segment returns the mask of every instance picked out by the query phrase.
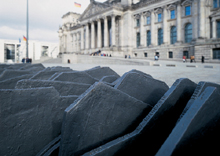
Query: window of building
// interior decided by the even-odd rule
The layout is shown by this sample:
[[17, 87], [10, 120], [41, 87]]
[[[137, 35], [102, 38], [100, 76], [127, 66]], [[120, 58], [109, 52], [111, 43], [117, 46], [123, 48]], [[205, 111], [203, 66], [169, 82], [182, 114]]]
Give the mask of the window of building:
[[147, 46], [151, 45], [151, 31], [147, 31]]
[[146, 53], [143, 54], [145, 55], [143, 56], [148, 57], [148, 54]]
[[169, 54], [169, 58], [173, 58], [173, 52], [170, 51]]
[[185, 16], [187, 16], [191, 15], [191, 6], [186, 6], [185, 9]]
[[136, 26], [139, 27], [140, 25], [140, 19], [136, 19]]
[[137, 45], [137, 49], [140, 45], [140, 33], [137, 33], [137, 37], [136, 39]]
[[160, 12], [158, 15], [158, 22], [161, 22], [162, 20], [162, 14]]
[[213, 59], [220, 59], [220, 49], [213, 49]]
[[163, 29], [158, 29], [158, 45], [164, 44], [163, 43]]
[[151, 21], [150, 16], [147, 16], [147, 25], [151, 24]]
[[189, 56], [188, 51], [183, 51], [183, 56], [186, 56], [186, 59], [189, 59]]
[[177, 40], [177, 33], [176, 26], [172, 26], [171, 29], [170, 40], [171, 38], [171, 44], [175, 44]]
[[12, 59], [14, 62], [15, 56], [15, 45], [11, 45], [7, 44], [9, 45], [5, 45], [6, 55], [5, 55], [7, 60]]
[[175, 10], [172, 10], [170, 11], [171, 15], [171, 19], [175, 19]]
[[220, 21], [217, 21], [217, 38], [220, 38]]
[[213, 8], [217, 8], [218, 6], [218, 0], [213, 0]]
[[185, 43], [190, 43], [192, 40], [192, 24], [188, 23], [185, 27]]

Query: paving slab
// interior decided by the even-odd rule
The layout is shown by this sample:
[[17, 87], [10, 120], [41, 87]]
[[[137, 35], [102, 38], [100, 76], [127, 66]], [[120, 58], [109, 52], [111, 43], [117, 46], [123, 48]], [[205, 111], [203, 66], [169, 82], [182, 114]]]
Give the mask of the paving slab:
[[124, 92], [133, 97], [151, 105], [152, 106], [154, 106], [166, 92], [169, 88], [166, 84], [166, 83], [152, 78], [144, 74], [133, 72], [127, 72], [122, 76], [114, 87], [115, 88], [123, 92]]
[[88, 70], [84, 71], [86, 72], [93, 77], [99, 80], [103, 77], [106, 76], [114, 75], [119, 78], [120, 76], [114, 71], [110, 68], [108, 67], [98, 67]]
[[66, 107], [67, 107], [78, 97], [72, 96], [64, 97], [60, 97], [58, 92], [52, 87], [47, 88], [25, 89], [0, 90], [0, 107], [1, 105], [0, 114], [0, 133], [0, 155], [18, 155], [31, 156], [35, 155], [44, 147], [55, 138], [58, 137], [61, 131], [61, 126], [63, 117], [63, 113]]
[[19, 76], [30, 74], [33, 72], [27, 71], [13, 70], [5, 70], [0, 76], [0, 81], [2, 81], [13, 78]]
[[81, 72], [63, 72], [56, 76], [53, 80], [54, 81], [64, 81], [73, 82], [80, 83], [89, 84], [93, 84], [98, 81], [99, 81], [99, 80], [92, 77], [87, 73], [83, 71]]
[[23, 89], [32, 88], [45, 87], [49, 87], [53, 86], [59, 93], [61, 96], [76, 95], [80, 95], [86, 91], [90, 86], [89, 84], [85, 84], [69, 82], [57, 81], [39, 80], [22, 80], [18, 82], [16, 86], [16, 89]]
[[106, 156], [135, 155], [148, 155], [150, 156], [155, 154], [166, 139], [169, 135], [173, 128], [180, 114], [185, 106], [192, 95], [196, 87], [195, 83], [188, 79], [178, 79], [172, 86], [164, 95], [153, 108], [149, 113], [138, 126], [134, 131], [116, 139], [105, 144], [101, 146], [84, 154], [84, 156]]
[[196, 99], [192, 105], [179, 122], [172, 131], [169, 136], [159, 150], [155, 156], [170, 156], [201, 155], [218, 155], [220, 154], [219, 150], [219, 146], [218, 142], [220, 138], [219, 129], [220, 131], [220, 107], [219, 103], [220, 99], [220, 93], [219, 89], [212, 87], [207, 87], [201, 95]]
[[71, 105], [65, 110], [64, 121], [63, 121], [61, 137], [60, 155], [80, 155], [111, 140], [123, 135], [129, 132], [134, 130], [136, 126], [140, 123], [144, 116], [151, 110], [151, 106], [136, 99], [120, 91], [102, 83], [97, 83], [92, 86]]
[[0, 81], [0, 89], [15, 89], [15, 87], [18, 81], [25, 79], [28, 79], [33, 76], [32, 74], [28, 74], [26, 75], [25, 75], [14, 77], [10, 79], [5, 79], [7, 80]]

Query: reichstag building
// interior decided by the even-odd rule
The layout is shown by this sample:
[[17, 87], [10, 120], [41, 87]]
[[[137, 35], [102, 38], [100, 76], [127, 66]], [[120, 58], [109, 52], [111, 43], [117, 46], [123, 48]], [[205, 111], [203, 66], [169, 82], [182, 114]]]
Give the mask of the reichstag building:
[[182, 60], [183, 56], [190, 59], [190, 56], [195, 56], [196, 61], [200, 61], [203, 54], [206, 62], [213, 62], [220, 63], [220, 0], [108, 0], [102, 3], [94, 0], [90, 0], [90, 4], [82, 15], [71, 12], [69, 12], [62, 17], [63, 25], [59, 28], [60, 50], [61, 53], [76, 53], [87, 54], [95, 52], [99, 50], [103, 53], [117, 57], [123, 57], [126, 55], [130, 55], [131, 57], [153, 59], [155, 55], [159, 55], [159, 58], [165, 60]]

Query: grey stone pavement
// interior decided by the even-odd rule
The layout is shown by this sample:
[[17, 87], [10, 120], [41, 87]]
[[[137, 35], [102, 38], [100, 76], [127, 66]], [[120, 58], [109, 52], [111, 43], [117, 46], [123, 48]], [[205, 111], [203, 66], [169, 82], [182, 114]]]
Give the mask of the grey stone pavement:
[[155, 61], [140, 59], [129, 59], [132, 61], [137, 61], [141, 62], [145, 61], [150, 63], [150, 65], [128, 65], [106, 64], [72, 64], [50, 63], [44, 63], [42, 64], [46, 67], [57, 66], [69, 67], [74, 70], [79, 70], [79, 71], [92, 68], [96, 66], [107, 66], [114, 70], [116, 72], [121, 76], [126, 72], [127, 72], [133, 69], [139, 70], [146, 73], [151, 75], [156, 79], [166, 82], [168, 86], [172, 86], [176, 79], [183, 78], [188, 78], [196, 83], [200, 82], [201, 81], [213, 82], [219, 84], [220, 84], [220, 64], [214, 64], [206, 63], [202, 64], [201, 62], [193, 63], [188, 62], [186, 63], [175, 61], [166, 61], [158, 60], [160, 61]]

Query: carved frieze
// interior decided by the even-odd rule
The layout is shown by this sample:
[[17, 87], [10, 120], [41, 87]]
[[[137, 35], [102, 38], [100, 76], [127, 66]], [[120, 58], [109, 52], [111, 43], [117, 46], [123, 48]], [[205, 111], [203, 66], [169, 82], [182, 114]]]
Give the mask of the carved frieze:
[[191, 5], [193, 1], [191, 0], [185, 0], [184, 2], [183, 0], [182, 6], [184, 6]]
[[133, 18], [136, 19], [140, 19], [140, 14], [137, 14], [133, 15]]
[[156, 14], [162, 13], [163, 11], [163, 9], [161, 8], [157, 8], [155, 11]]
[[93, 15], [98, 14], [102, 11], [107, 10], [105, 9], [109, 6], [100, 5], [102, 4], [96, 4], [95, 3], [91, 4], [91, 6], [87, 9], [89, 10], [85, 10], [87, 11], [83, 14], [85, 15], [82, 15], [81, 19], [87, 18]]
[[151, 12], [149, 11], [145, 12], [144, 11], [143, 16], [151, 16]]
[[174, 4], [172, 4], [168, 6], [167, 9], [168, 10], [175, 10], [176, 9], [176, 5]]

